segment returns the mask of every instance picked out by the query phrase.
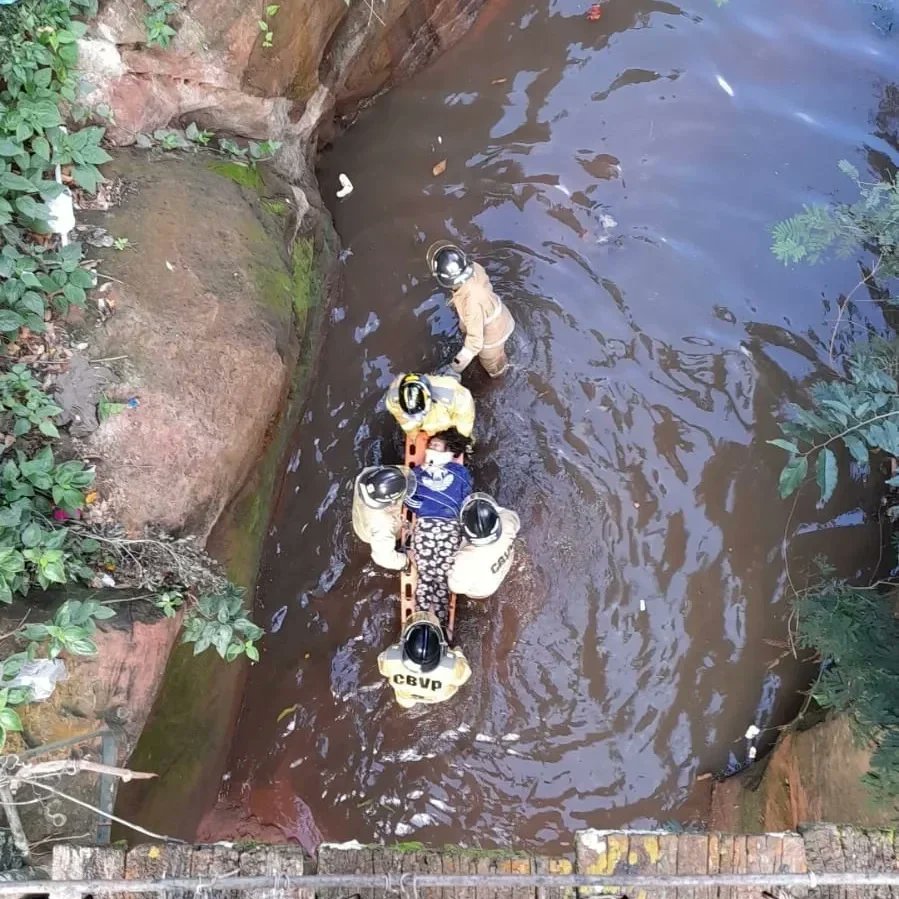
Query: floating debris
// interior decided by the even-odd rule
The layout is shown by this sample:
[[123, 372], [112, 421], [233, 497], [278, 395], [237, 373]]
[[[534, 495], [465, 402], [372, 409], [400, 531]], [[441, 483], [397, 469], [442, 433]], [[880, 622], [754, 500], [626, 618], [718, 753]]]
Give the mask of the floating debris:
[[348, 177], [343, 173], [338, 174], [338, 181], [341, 187], [336, 191], [336, 196], [341, 199], [351, 194], [354, 188], [352, 183]]
[[730, 85], [721, 75], [717, 75], [716, 78], [717, 82], [722, 89], [726, 93], [731, 97], [734, 97], [734, 90]]
[[431, 797], [427, 801], [439, 810], [449, 813], [453, 813], [457, 810], [447, 803], [439, 799]]
[[276, 723], [279, 723], [287, 716], [296, 712], [298, 708], [298, 704], [293, 704], [293, 705], [282, 710], [279, 714], [276, 719]]

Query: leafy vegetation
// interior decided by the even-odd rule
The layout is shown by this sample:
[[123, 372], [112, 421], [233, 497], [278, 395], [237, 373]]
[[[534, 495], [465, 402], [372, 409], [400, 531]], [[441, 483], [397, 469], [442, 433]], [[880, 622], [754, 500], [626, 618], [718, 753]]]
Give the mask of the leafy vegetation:
[[890, 800], [899, 797], [899, 654], [895, 651], [899, 640], [899, 624], [893, 610], [893, 603], [879, 591], [856, 589], [837, 579], [825, 568], [823, 581], [813, 590], [800, 595], [795, 602], [800, 645], [814, 650], [826, 661], [813, 691], [813, 698], [823, 707], [846, 713], [862, 739], [875, 744], [870, 767], [865, 779], [879, 800]]
[[227, 661], [231, 661], [244, 654], [252, 661], [259, 661], [259, 654], [254, 642], [263, 635], [263, 631], [246, 617], [244, 606], [244, 590], [228, 582], [218, 593], [201, 597], [197, 603], [194, 614], [186, 621], [181, 642], [194, 644], [194, 654], [198, 654], [211, 646]]
[[211, 132], [199, 129], [196, 123], [190, 123], [184, 131], [173, 129], [157, 129], [152, 135], [138, 134], [137, 145], [145, 149], [156, 148], [166, 151], [207, 149], [224, 157], [226, 161], [212, 163], [214, 169], [242, 186], [258, 189], [262, 187], [262, 178], [257, 168], [258, 164], [272, 158], [282, 144], [277, 141], [247, 141], [244, 146], [229, 138], [217, 137]]
[[147, 45], [155, 46], [168, 47], [176, 33], [175, 29], [170, 24], [170, 20], [180, 9], [180, 5], [172, 0], [145, 0], [148, 11], [144, 19], [144, 24], [146, 29]]
[[859, 199], [852, 203], [805, 206], [802, 212], [776, 225], [773, 230], [772, 253], [785, 264], [803, 261], [816, 263], [830, 253], [843, 257], [849, 256], [862, 245], [879, 256], [874, 269], [883, 277], [899, 276], [899, 187], [895, 179], [873, 182], [862, 181], [857, 169], [846, 160], [842, 160], [838, 166], [855, 184], [859, 192]]
[[265, 11], [265, 18], [258, 20], [258, 25], [263, 35], [263, 48], [270, 48], [273, 44], [273, 26], [271, 22], [281, 7], [276, 4], [271, 4], [266, 6]]
[[791, 454], [781, 473], [779, 483], [780, 495], [784, 498], [794, 493], [804, 481], [810, 469], [814, 470], [822, 504], [830, 499], [838, 482], [839, 468], [836, 452], [844, 448], [855, 463], [868, 467], [872, 452], [882, 452], [891, 456], [899, 456], [899, 388], [894, 371], [899, 370], [899, 342], [879, 339], [873, 344], [857, 346], [849, 358], [845, 380], [819, 381], [810, 388], [811, 409], [791, 404], [788, 408], [788, 420], [779, 424], [784, 437], [768, 441]]
[[[836, 577], [824, 562], [817, 583], [794, 597], [798, 645], [815, 650], [823, 665], [812, 695], [821, 707], [847, 714], [860, 737], [874, 747], [869, 771], [865, 780], [879, 799], [892, 801], [899, 798], [899, 656], [896, 652], [899, 626], [895, 613], [895, 590], [885, 583], [871, 588], [856, 588]], [[780, 426], [782, 437], [769, 441], [790, 454], [780, 474], [779, 488], [782, 498], [795, 493], [813, 470], [822, 504], [829, 501], [838, 483], [842, 456], [865, 470], [877, 462], [899, 457], [899, 340], [877, 336], [867, 342], [855, 344], [849, 353], [842, 378], [822, 379], [811, 386], [808, 405], [790, 405]], [[864, 249], [876, 257], [862, 280], [890, 305], [889, 280], [899, 276], [899, 194], [895, 180], [871, 183], [862, 181], [856, 168], [843, 161], [839, 166], [855, 182], [860, 198], [852, 203], [807, 207], [800, 213], [774, 227], [772, 252], [783, 262], [816, 262], [831, 253], [844, 257]], [[886, 510], [892, 520], [899, 518], [899, 505], [888, 501]], [[899, 487], [899, 476], [887, 480], [888, 487]]]
[[24, 364], [20, 363], [11, 366], [8, 371], [0, 375], [0, 407], [4, 431], [11, 432], [14, 437], [26, 436], [35, 427], [44, 435], [50, 437], [58, 437], [59, 433], [53, 421], [62, 411], [47, 395], [32, 374]]
[[[79, 459], [58, 459], [51, 444], [58, 436], [59, 408], [32, 369], [15, 359], [23, 341], [46, 335], [51, 318], [83, 304], [96, 278], [84, 263], [81, 244], [57, 245], [49, 203], [65, 192], [94, 192], [103, 179], [98, 167], [111, 158], [101, 146], [105, 130], [99, 127], [65, 128], [59, 104], [76, 109], [75, 67], [78, 41], [86, 27], [74, 17], [95, 12], [95, 0], [21, 0], [0, 10], [0, 351], [0, 604], [40, 587], [98, 581], [115, 583], [110, 573], [158, 592], [157, 605], [167, 616], [183, 611], [186, 623], [183, 638], [199, 651], [211, 647], [230, 660], [242, 655], [258, 660], [255, 642], [263, 632], [247, 618], [241, 590], [229, 584], [212, 561], [187, 541], [162, 537], [134, 540], [87, 526], [79, 520], [90, 502], [94, 470]], [[26, 662], [61, 654], [93, 655], [96, 622], [114, 615], [110, 607], [94, 600], [64, 602], [49, 622], [25, 624], [6, 637], [26, 647], [0, 659], [0, 746], [8, 733], [22, 729], [15, 707], [31, 699], [31, 691], [12, 684]], [[169, 0], [148, 0], [148, 43], [167, 44], [175, 33], [168, 23], [179, 7]], [[273, 144], [239, 149], [249, 165], [273, 151]], [[204, 145], [212, 136], [194, 127], [187, 130], [191, 144]], [[127, 407], [104, 398], [106, 416]], [[119, 248], [131, 246], [125, 238]]]

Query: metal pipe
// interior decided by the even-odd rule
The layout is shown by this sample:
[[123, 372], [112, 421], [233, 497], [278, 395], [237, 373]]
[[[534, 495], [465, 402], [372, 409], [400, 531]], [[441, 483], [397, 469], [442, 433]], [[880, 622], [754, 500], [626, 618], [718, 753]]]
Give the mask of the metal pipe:
[[637, 875], [557, 875], [541, 874], [519, 875], [434, 875], [413, 873], [376, 875], [350, 874], [282, 875], [266, 876], [178, 877], [149, 880], [48, 880], [0, 884], [0, 896], [20, 895], [29, 891], [53, 895], [127, 893], [154, 893], [169, 890], [199, 891], [208, 890], [312, 889], [330, 887], [352, 887], [396, 892], [431, 887], [484, 887], [497, 888], [528, 887], [604, 887], [623, 892], [627, 888], [777, 887], [798, 887], [804, 889], [832, 886], [899, 886], [899, 870], [888, 872], [837, 872], [798, 874], [729, 874]]

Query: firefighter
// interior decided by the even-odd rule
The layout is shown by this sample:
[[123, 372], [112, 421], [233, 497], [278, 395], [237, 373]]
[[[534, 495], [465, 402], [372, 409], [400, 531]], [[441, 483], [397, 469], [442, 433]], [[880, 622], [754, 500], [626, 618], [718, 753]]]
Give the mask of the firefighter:
[[403, 502], [407, 495], [414, 491], [414, 477], [410, 471], [400, 466], [385, 466], [367, 467], [355, 479], [352, 512], [352, 521], [354, 530], [359, 539], [370, 545], [372, 562], [390, 570], [401, 570], [406, 567], [407, 557], [396, 549], [401, 531]]
[[504, 346], [514, 330], [515, 322], [508, 309], [495, 293], [486, 271], [480, 264], [469, 259], [460, 248], [450, 243], [442, 241], [432, 245], [428, 253], [428, 264], [431, 272], [441, 286], [452, 291], [449, 301], [459, 316], [460, 329], [464, 337], [463, 345], [450, 365], [454, 372], [461, 374], [477, 355], [490, 378], [498, 378], [509, 368]]
[[508, 573], [514, 561], [514, 541], [520, 529], [520, 518], [514, 511], [500, 507], [489, 495], [482, 493], [471, 493], [461, 508], [460, 519], [463, 541], [455, 556], [448, 575], [448, 587], [453, 592], [465, 595], [473, 599], [484, 599], [494, 594]]
[[418, 703], [433, 704], [450, 699], [469, 679], [471, 670], [463, 652], [448, 646], [444, 632], [433, 612], [419, 610], [405, 625], [399, 642], [387, 648], [378, 658], [379, 671], [388, 681], [394, 690], [398, 705], [409, 709]]
[[389, 387], [385, 401], [387, 409], [395, 418], [404, 432], [414, 438], [420, 430], [429, 435], [454, 428], [465, 437], [470, 437], [474, 426], [475, 408], [471, 393], [458, 379], [448, 375], [427, 375], [408, 373], [397, 377]]

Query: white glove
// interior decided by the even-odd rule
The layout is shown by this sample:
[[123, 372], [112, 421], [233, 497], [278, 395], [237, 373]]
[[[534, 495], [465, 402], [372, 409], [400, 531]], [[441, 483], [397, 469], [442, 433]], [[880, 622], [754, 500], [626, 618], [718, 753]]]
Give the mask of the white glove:
[[469, 349], [463, 346], [452, 361], [450, 367], [455, 373], [460, 374], [464, 371], [474, 358], [476, 354]]

